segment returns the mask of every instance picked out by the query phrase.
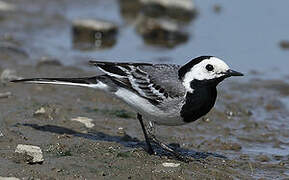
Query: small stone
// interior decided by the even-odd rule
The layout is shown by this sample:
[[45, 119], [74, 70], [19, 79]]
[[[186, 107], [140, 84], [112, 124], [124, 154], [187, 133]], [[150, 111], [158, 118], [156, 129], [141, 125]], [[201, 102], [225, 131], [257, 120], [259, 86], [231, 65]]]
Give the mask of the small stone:
[[288, 50], [289, 48], [289, 41], [287, 40], [282, 40], [279, 44], [281, 48], [285, 50], [285, 49]]
[[87, 128], [91, 128], [95, 126], [93, 123], [93, 119], [92, 119], [85, 117], [79, 117], [75, 118], [72, 118], [71, 121], [77, 121], [83, 123]]
[[40, 117], [47, 118], [51, 120], [53, 120], [55, 115], [58, 113], [59, 113], [59, 108], [58, 108], [54, 106], [49, 105], [45, 105], [36, 110], [33, 114], [35, 117]]
[[172, 163], [166, 162], [161, 164], [165, 167], [179, 167], [180, 165], [180, 163]]
[[44, 161], [42, 151], [40, 148], [41, 147], [29, 145], [18, 144], [16, 149], [15, 152], [18, 153], [22, 154], [26, 154], [32, 157], [33, 158], [31, 162], [28, 163], [42, 163]]
[[133, 23], [137, 17], [140, 12], [141, 5], [139, 1], [140, 0], [119, 0], [118, 3], [119, 1], [120, 12], [122, 16], [125, 20], [125, 21], [129, 23]]
[[74, 136], [67, 134], [63, 134], [58, 136], [57, 135], [57, 139], [61, 139], [72, 138]]
[[210, 122], [211, 121], [210, 118], [206, 117], [204, 117], [201, 119], [205, 122]]
[[250, 158], [250, 156], [246, 154], [241, 154], [239, 157], [239, 159], [244, 160], [249, 160]]
[[117, 131], [118, 134], [121, 135], [125, 135], [126, 133], [123, 127], [119, 127]]
[[182, 31], [180, 26], [177, 22], [166, 19], [156, 18], [152, 18], [144, 16], [139, 16], [137, 23], [136, 29], [139, 34], [143, 37], [144, 41], [148, 44], [162, 46], [172, 48], [183, 43], [187, 42], [187, 41], [189, 37], [187, 33]]
[[6, 83], [10, 82], [10, 81], [19, 79], [22, 78], [16, 75], [16, 71], [11, 69], [4, 69], [0, 77], [1, 82], [5, 84]]
[[13, 177], [1, 177], [0, 175], [0, 180], [21, 180], [19, 178]]
[[218, 14], [221, 12], [222, 8], [222, 6], [218, 4], [215, 4], [213, 7], [214, 12]]
[[0, 98], [7, 98], [11, 96], [13, 94], [10, 92], [6, 92], [4, 93], [0, 93]]
[[191, 0], [177, 0], [179, 1], [171, 0], [141, 0], [141, 3], [146, 4], [158, 4], [168, 8], [170, 7], [181, 8], [185, 10], [193, 10], [194, 6], [193, 1]]
[[239, 151], [243, 148], [242, 147], [240, 144], [236, 143], [229, 143], [223, 142], [220, 149], [225, 150]]
[[112, 47], [116, 42], [116, 36], [118, 29], [116, 25], [114, 23], [107, 21], [95, 19], [78, 19], [74, 21], [73, 20], [73, 25], [72, 29], [73, 37], [74, 48], [79, 49], [84, 49], [82, 50], [89, 49], [99, 48]]
[[230, 111], [229, 112], [228, 110], [227, 115], [231, 117], [234, 116], [234, 112]]
[[261, 154], [262, 155], [258, 155], [256, 158], [256, 160], [262, 162], [266, 162], [270, 161], [270, 158], [268, 156]]
[[15, 5], [12, 4], [7, 2], [1, 1], [0, 2], [0, 11], [12, 11], [16, 9]]
[[42, 115], [46, 114], [46, 111], [44, 107], [41, 107], [41, 108], [35, 111], [34, 114], [35, 115]]
[[180, 164], [178, 163], [165, 162], [161, 164], [159, 164], [151, 171], [154, 173], [173, 173], [180, 172], [181, 170]]
[[196, 9], [192, 0], [140, 0], [141, 4], [143, 5], [142, 10], [146, 15], [154, 17], [161, 16], [168, 16], [171, 18], [175, 18], [175, 19], [188, 21], [189, 20], [193, 17], [196, 12]]
[[60, 66], [62, 65], [60, 61], [57, 59], [45, 56], [43, 57], [41, 57], [41, 58], [37, 64], [38, 67], [49, 65], [52, 66]]

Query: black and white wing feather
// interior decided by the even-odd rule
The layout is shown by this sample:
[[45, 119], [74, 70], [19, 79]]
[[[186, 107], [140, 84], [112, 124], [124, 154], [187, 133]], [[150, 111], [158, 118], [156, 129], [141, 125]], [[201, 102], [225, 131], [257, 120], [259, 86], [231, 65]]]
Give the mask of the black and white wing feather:
[[90, 61], [90, 63], [96, 66], [119, 85], [127, 89], [129, 89], [153, 103], [158, 104], [165, 100], [165, 99], [184, 96], [185, 90], [178, 78], [178, 69], [181, 68], [177, 65], [160, 64], [138, 63], [120, 63], [97, 61]]

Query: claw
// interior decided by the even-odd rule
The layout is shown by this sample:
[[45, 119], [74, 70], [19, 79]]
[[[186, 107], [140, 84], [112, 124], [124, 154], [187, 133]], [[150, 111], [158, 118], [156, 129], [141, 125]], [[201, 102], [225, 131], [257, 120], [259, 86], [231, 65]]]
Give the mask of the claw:
[[150, 134], [150, 140], [159, 146], [164, 150], [172, 154], [173, 154], [173, 155], [176, 159], [186, 163], [188, 163], [194, 160], [190, 157], [183, 155], [179, 152], [174, 149], [173, 149], [168, 145], [164, 143], [163, 143], [157, 139], [156, 138], [154, 135]]

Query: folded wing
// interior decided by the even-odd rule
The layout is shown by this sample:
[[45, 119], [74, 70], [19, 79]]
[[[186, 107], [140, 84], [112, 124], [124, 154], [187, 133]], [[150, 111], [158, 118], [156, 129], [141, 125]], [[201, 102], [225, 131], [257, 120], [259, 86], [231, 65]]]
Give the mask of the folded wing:
[[90, 61], [90, 63], [96, 66], [103, 72], [108, 76], [112, 78], [118, 84], [137, 93], [141, 96], [147, 99], [151, 102], [156, 104], [160, 103], [166, 99], [180, 96], [184, 96], [185, 91], [183, 86], [178, 79], [178, 69], [181, 68], [177, 65], [158, 64], [140, 63], [117, 63], [98, 61]]

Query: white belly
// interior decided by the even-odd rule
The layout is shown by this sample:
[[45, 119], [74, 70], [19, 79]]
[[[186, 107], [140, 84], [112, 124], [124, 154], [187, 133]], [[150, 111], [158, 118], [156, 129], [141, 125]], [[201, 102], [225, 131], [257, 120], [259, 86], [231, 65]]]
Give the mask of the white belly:
[[156, 124], [163, 125], [171, 125], [169, 126], [180, 125], [185, 124], [185, 123], [179, 115], [180, 114], [175, 112], [169, 111], [170, 112], [165, 112], [161, 110], [157, 107], [153, 105], [147, 100], [146, 99], [141, 97], [126, 89], [122, 88], [121, 88], [115, 92], [115, 95], [137, 111], [138, 112], [143, 115], [146, 120], [155, 122]]

